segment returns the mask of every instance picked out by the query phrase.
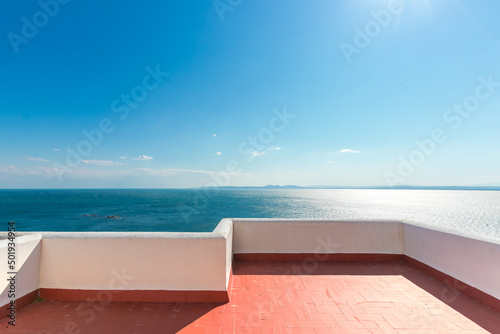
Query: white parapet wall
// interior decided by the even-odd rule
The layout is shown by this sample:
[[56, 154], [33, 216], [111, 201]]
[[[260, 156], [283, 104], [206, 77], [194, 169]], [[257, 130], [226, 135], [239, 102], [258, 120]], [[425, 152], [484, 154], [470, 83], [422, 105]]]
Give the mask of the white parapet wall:
[[231, 219], [223, 219], [216, 227], [213, 232], [213, 233], [217, 234], [221, 236], [225, 239], [226, 247], [225, 260], [224, 258], [225, 264], [225, 276], [226, 280], [225, 283], [225, 287], [228, 288], [230, 283], [232, 267], [233, 253], [233, 229], [234, 225]]
[[405, 255], [406, 255], [469, 285], [482, 291], [500, 300], [500, 240], [462, 235], [439, 230], [434, 227], [427, 226], [420, 223], [404, 222]]
[[[224, 300], [216, 293], [228, 291], [233, 255], [257, 254], [256, 258], [267, 258], [263, 254], [279, 254], [291, 259], [293, 254], [382, 254], [384, 259], [401, 260], [407, 257], [456, 279], [497, 299], [496, 304], [500, 299], [500, 240], [452, 233], [419, 223], [404, 221], [370, 220], [362, 221], [342, 221], [307, 219], [223, 219], [211, 233], [130, 232], [47, 232], [18, 234], [16, 240], [16, 298], [23, 297], [39, 289], [54, 296], [61, 290], [72, 290], [73, 296], [86, 300], [84, 295], [78, 295], [78, 291], [129, 290], [132, 297], [140, 296], [142, 292], [149, 290], [152, 301], [157, 291], [192, 291], [191, 298], [177, 300]], [[8, 243], [5, 232], [0, 234], [0, 276], [0, 306], [9, 304], [7, 275]], [[330, 259], [379, 259], [376, 257], [327, 257], [321, 258]], [[196, 292], [207, 292], [204, 296]]]
[[365, 221], [341, 221], [310, 219], [233, 219], [234, 227], [234, 236], [233, 250], [234, 254], [257, 253], [320, 253], [324, 254], [343, 253], [357, 254], [362, 253], [387, 254], [403, 254], [403, 236], [402, 225], [400, 221], [375, 220]]
[[16, 300], [38, 289], [40, 267], [41, 245], [41, 235], [38, 233], [18, 233], [15, 239], [15, 246], [14, 257], [15, 265], [12, 269], [8, 263], [9, 247], [10, 240], [7, 239], [7, 234], [3, 232], [0, 236], [0, 268], [0, 307], [9, 304], [10, 300], [9, 294], [12, 295], [10, 281], [7, 280], [13, 276], [10, 272], [18, 272], [15, 276], [15, 282], [13, 291]]
[[40, 279], [39, 287], [47, 289], [104, 290], [181, 290], [226, 291], [228, 283], [231, 261], [231, 239], [227, 236], [232, 234], [232, 222], [224, 219], [212, 233], [128, 232], [51, 232], [43, 233]]
[[[500, 240], [460, 234], [420, 223], [405, 221], [379, 221], [375, 220], [357, 221], [338, 221], [307, 219], [233, 219], [234, 227], [233, 251], [235, 255], [246, 254], [309, 254], [313, 253], [342, 254], [392, 254], [406, 256], [453, 278], [452, 281], [446, 283], [469, 294], [468, 285], [500, 300]], [[461, 287], [454, 279], [459, 280], [467, 285]], [[361, 259], [361, 257], [353, 256], [349, 259]], [[479, 297], [474, 292], [472, 297]], [[258, 256], [253, 258], [267, 258]]]

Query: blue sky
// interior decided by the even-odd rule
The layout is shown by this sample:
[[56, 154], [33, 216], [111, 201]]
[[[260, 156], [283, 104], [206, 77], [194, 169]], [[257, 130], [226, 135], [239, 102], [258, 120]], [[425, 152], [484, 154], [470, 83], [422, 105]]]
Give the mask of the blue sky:
[[500, 185], [500, 24], [496, 16], [500, 9], [498, 1], [419, 0], [263, 1], [118, 1], [40, 0], [3, 3], [1, 8], [0, 81], [0, 188], [68, 188], [193, 187], [213, 185], [253, 185], [279, 184], [352, 186], [397, 185]]

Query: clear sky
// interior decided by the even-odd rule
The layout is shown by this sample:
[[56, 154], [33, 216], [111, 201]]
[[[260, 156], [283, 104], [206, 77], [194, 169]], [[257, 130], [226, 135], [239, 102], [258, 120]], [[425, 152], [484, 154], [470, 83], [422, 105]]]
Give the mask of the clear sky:
[[308, 0], [234, 0], [134, 1], [3, 1], [0, 12], [0, 188], [48, 188], [193, 187], [213, 185], [259, 185], [276, 184], [352, 186], [397, 185], [500, 185], [500, 2], [493, 0], [428, 0], [386, 1], [348, 0], [330, 1]]

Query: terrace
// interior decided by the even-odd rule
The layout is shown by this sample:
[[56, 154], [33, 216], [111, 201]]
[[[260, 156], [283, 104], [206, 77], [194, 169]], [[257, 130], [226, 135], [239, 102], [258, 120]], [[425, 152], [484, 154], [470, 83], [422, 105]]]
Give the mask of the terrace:
[[[29, 233], [18, 236], [17, 245], [18, 262], [16, 326], [5, 330], [23, 333], [227, 333], [494, 333], [500, 323], [500, 244], [497, 240], [479, 239], [438, 230], [418, 223], [394, 221], [334, 221], [274, 219], [223, 219], [212, 233]], [[6, 282], [0, 297], [0, 306], [9, 304]], [[0, 240], [0, 256], [7, 257], [6, 240]], [[7, 328], [10, 318], [0, 320], [0, 328]], [[44, 301], [31, 303], [39, 295]]]

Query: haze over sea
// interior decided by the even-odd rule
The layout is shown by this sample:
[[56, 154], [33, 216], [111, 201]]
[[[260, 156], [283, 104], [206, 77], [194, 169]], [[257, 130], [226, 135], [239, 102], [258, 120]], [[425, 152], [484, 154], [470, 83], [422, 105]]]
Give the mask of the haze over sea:
[[305, 218], [328, 219], [401, 219], [412, 220], [452, 231], [478, 236], [500, 237], [500, 191], [444, 190], [316, 189], [96, 189], [78, 190], [0, 190], [0, 214], [4, 221], [6, 231], [8, 221], [16, 221], [17, 231], [163, 231], [204, 232], [211, 231], [222, 218]]

